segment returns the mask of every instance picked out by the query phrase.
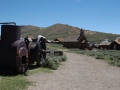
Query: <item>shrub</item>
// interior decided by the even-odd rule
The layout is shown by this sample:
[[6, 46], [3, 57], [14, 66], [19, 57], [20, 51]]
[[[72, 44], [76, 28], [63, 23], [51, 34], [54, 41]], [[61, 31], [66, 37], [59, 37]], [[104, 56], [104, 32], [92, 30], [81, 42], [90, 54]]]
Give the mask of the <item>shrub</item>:
[[84, 54], [84, 51], [79, 51], [78, 54]]
[[95, 56], [95, 53], [90, 53], [89, 56]]
[[52, 58], [52, 59], [58, 67], [59, 63], [60, 64], [59, 58], [55, 57]]
[[41, 66], [47, 67], [51, 69], [56, 70], [58, 67], [56, 63], [53, 59], [54, 58], [49, 57], [45, 60], [44, 61], [44, 65]]
[[57, 56], [51, 55], [49, 56], [47, 56], [46, 60], [43, 60], [41, 64], [43, 66], [41, 67], [46, 67], [54, 70], [58, 69], [58, 67], [61, 61], [66, 61], [66, 56], [65, 55], [61, 56]]
[[104, 59], [104, 56], [99, 54], [96, 56], [96, 59]]
[[118, 58], [118, 55], [114, 55], [115, 58]]
[[113, 55], [111, 56], [109, 56], [109, 60], [113, 61], [115, 58]]
[[117, 59], [120, 60], [120, 56], [118, 56]]
[[61, 57], [62, 61], [66, 61], [67, 59], [66, 55], [64, 55]]
[[114, 66], [115, 64], [115, 62], [113, 61], [109, 61], [109, 64]]
[[109, 55], [106, 53], [104, 53], [104, 55]]

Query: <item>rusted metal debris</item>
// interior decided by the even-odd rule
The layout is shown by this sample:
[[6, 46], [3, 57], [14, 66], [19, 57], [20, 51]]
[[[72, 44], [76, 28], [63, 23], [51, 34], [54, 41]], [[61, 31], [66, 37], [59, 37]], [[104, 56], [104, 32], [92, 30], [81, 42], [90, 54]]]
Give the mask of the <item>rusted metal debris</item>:
[[[0, 23], [0, 24], [4, 24], [6, 25], [1, 25], [1, 32], [0, 49], [0, 69], [12, 70], [13, 72], [18, 73], [24, 73], [26, 72], [28, 68], [28, 64], [34, 64], [34, 62], [37, 62], [38, 67], [39, 66], [41, 61], [45, 59], [46, 59], [46, 53], [50, 53], [50, 51], [46, 50], [46, 45], [45, 41], [46, 42], [44, 38], [39, 36], [36, 40], [30, 41], [28, 37], [24, 38], [25, 39], [20, 39], [21, 35], [21, 26], [17, 26], [16, 23], [12, 22], [8, 22], [4, 23]], [[54, 51], [54, 55], [63, 55], [63, 52], [61, 51]], [[10, 24], [16, 24], [14, 25], [8, 25]]]

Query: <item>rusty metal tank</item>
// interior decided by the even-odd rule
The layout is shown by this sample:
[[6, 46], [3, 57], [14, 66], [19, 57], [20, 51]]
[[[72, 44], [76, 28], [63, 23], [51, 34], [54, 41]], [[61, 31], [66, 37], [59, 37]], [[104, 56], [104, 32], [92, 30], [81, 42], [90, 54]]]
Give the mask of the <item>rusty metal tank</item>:
[[21, 27], [16, 25], [1, 25], [1, 34], [0, 49], [0, 69], [13, 70], [15, 72], [19, 73], [23, 73], [27, 70], [28, 62], [28, 52], [25, 42], [22, 40], [20, 40], [21, 34]]
[[1, 40], [2, 44], [9, 45], [10, 45], [14, 42], [18, 40], [20, 40], [21, 34], [21, 27], [20, 26], [12, 25], [1, 25]]
[[[50, 51], [47, 51], [46, 48], [45, 38], [41, 36], [39, 36], [36, 38], [34, 38], [34, 40], [30, 42], [28, 38], [29, 37], [24, 38], [23, 40], [19, 38], [21, 38], [21, 26], [17, 26], [16, 23], [11, 23], [11, 22], [9, 23], [0, 23], [0, 24], [4, 24], [5, 25], [1, 25], [1, 32], [0, 49], [0, 69], [7, 70], [11, 70], [15, 72], [16, 73], [25, 73], [27, 71], [28, 65], [29, 64], [34, 64], [34, 62], [38, 62], [35, 64], [38, 66], [40, 66], [41, 61], [45, 59], [46, 59], [46, 53], [50, 53]], [[54, 52], [54, 54], [58, 55], [61, 52]], [[9, 25], [11, 24], [16, 24], [14, 25]]]

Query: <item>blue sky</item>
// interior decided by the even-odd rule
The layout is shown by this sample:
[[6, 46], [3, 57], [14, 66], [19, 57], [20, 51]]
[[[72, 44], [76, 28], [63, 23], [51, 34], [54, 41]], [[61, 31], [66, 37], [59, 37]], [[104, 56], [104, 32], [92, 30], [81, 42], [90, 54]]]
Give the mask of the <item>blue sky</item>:
[[13, 21], [17, 23], [17, 25], [32, 25], [42, 27], [47, 27], [57, 23], [66, 24], [77, 27], [95, 31], [111, 33], [118, 34], [120, 34], [120, 0], [0, 0], [0, 22], [13, 22]]

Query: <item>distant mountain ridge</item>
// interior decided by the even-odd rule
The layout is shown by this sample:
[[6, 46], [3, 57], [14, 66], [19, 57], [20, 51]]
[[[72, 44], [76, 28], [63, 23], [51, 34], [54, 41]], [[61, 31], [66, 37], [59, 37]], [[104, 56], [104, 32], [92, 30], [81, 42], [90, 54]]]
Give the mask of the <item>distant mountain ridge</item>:
[[[76, 35], [80, 34], [80, 28], [68, 25], [69, 24], [55, 24], [48, 27], [46, 27], [42, 28], [44, 27], [40, 27], [29, 25], [22, 25], [22, 37], [31, 36], [43, 35], [44, 36], [48, 39], [52, 39], [52, 40], [56, 38], [64, 38], [68, 36], [69, 35]], [[107, 39], [114, 40], [118, 37], [120, 36], [120, 35], [110, 33], [106, 33], [100, 32], [89, 30], [84, 30], [84, 33], [86, 37], [90, 43], [95, 43], [100, 41], [101, 40]]]

